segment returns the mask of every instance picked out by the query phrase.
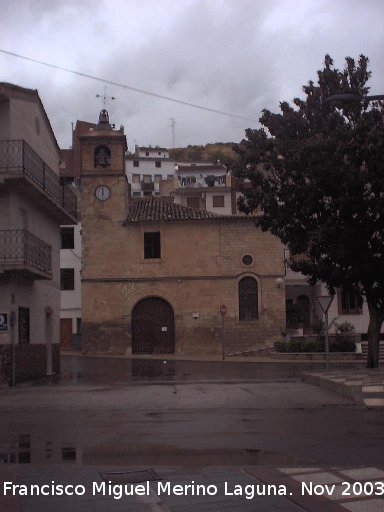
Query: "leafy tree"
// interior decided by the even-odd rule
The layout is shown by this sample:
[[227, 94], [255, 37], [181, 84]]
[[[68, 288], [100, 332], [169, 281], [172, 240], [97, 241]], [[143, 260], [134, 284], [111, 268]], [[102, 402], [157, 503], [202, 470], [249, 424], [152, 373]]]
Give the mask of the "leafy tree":
[[183, 160], [184, 156], [184, 148], [174, 148], [169, 150], [170, 157], [176, 160]]
[[260, 119], [262, 129], [246, 129], [246, 137], [237, 148], [239, 159], [236, 175], [250, 180], [250, 186], [242, 188], [244, 195], [239, 205], [243, 212], [259, 211], [258, 222], [260, 227], [273, 233], [288, 247], [293, 258], [291, 269], [304, 273], [311, 285], [322, 280], [327, 286], [332, 295], [337, 287], [356, 291], [361, 301], [366, 299], [370, 318], [368, 330], [368, 367], [378, 367], [380, 330], [384, 317], [384, 102], [377, 102], [370, 104], [365, 100], [341, 104], [333, 104], [327, 100], [331, 95], [350, 93], [365, 97], [369, 90], [368, 83], [371, 73], [368, 69], [368, 58], [361, 55], [357, 63], [351, 58], [346, 58], [345, 70], [335, 69], [331, 57], [326, 55], [324, 70], [318, 71], [317, 85], [311, 81], [303, 87], [305, 99], [294, 98], [292, 106], [287, 102], [280, 102], [280, 114], [264, 110]]

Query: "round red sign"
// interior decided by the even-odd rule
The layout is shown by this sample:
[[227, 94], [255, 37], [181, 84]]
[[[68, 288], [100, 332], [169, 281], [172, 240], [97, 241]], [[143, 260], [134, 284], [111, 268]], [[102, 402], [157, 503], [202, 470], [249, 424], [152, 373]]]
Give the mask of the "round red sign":
[[226, 304], [225, 306], [224, 304], [220, 306], [220, 314], [223, 316], [225, 316], [227, 312], [227, 309]]

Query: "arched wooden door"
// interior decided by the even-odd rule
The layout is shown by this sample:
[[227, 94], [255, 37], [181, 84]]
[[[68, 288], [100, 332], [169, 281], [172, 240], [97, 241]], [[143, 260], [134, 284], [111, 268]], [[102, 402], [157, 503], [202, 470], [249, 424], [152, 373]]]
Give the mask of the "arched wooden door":
[[175, 352], [174, 323], [174, 313], [172, 308], [168, 302], [158, 297], [149, 297], [137, 303], [132, 312], [132, 352], [135, 354], [169, 354]]

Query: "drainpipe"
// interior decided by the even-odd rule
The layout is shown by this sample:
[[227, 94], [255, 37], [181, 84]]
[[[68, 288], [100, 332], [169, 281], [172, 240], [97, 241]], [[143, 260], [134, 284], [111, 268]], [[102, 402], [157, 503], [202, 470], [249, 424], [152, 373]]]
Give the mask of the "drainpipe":
[[45, 308], [46, 318], [46, 359], [47, 357], [46, 364], [46, 376], [53, 376], [52, 351], [52, 316], [53, 310], [49, 307]]

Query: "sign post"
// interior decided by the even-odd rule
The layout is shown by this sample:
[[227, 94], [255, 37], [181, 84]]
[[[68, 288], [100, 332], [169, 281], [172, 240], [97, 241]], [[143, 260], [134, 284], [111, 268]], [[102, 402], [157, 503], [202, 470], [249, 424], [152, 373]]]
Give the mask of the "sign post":
[[326, 360], [326, 370], [329, 370], [330, 366], [329, 349], [328, 326], [328, 311], [331, 304], [333, 300], [334, 296], [320, 296], [316, 298], [324, 314], [324, 326], [325, 338]]
[[222, 304], [219, 309], [221, 317], [221, 335], [222, 355], [222, 359], [224, 362], [225, 358], [225, 353], [224, 334], [224, 318], [227, 312], [227, 308], [225, 304]]
[[15, 333], [16, 315], [15, 311], [11, 311], [10, 318], [11, 334], [12, 356], [12, 371], [11, 382], [11, 386], [14, 387], [16, 383], [16, 359], [15, 338]]

